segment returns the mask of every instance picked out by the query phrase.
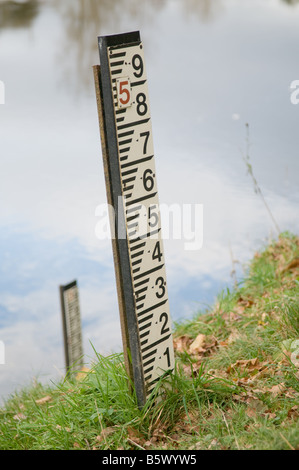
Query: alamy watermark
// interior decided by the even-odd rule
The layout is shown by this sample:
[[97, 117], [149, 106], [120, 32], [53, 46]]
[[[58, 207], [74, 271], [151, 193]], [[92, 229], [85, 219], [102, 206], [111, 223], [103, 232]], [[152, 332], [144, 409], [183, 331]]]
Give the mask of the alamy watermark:
[[0, 340], [0, 365], [4, 365], [5, 363], [5, 347], [4, 342]]
[[5, 86], [3, 81], [1, 79], [0, 81], [0, 104], [5, 104]]
[[203, 243], [203, 204], [162, 204], [140, 205], [127, 209], [127, 223], [125, 223], [123, 216], [124, 201], [121, 195], [119, 197], [116, 211], [110, 204], [101, 204], [96, 207], [95, 215], [101, 219], [96, 223], [95, 231], [96, 237], [101, 240], [112, 238], [124, 239], [128, 236], [131, 238], [159, 238], [161, 229], [160, 224], [160, 217], [163, 222], [162, 239], [184, 240], [184, 249], [188, 251], [201, 250]]
[[290, 96], [290, 100], [292, 104], [297, 105], [299, 102], [299, 80], [293, 80], [290, 85], [290, 90], [295, 90], [293, 91], [292, 91]]

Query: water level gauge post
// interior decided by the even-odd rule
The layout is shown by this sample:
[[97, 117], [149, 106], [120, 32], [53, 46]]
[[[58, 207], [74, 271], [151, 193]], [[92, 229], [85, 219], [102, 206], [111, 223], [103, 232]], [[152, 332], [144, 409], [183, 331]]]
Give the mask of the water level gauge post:
[[160, 217], [148, 89], [143, 45], [139, 31], [109, 36], [98, 37], [100, 66], [94, 66], [94, 72], [105, 179], [108, 204], [113, 207], [110, 220], [114, 261], [125, 363], [130, 376], [134, 384], [139, 407], [143, 407], [161, 376], [174, 369], [174, 356], [163, 244]]

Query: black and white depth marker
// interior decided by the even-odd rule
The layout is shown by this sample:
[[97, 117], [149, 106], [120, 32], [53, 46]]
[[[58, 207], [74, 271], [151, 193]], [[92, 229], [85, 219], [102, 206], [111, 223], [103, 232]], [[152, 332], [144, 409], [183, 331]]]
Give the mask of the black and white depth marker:
[[113, 208], [110, 221], [124, 351], [126, 365], [135, 387], [138, 403], [142, 407], [161, 376], [174, 369], [174, 357], [163, 245], [160, 216], [149, 100], [143, 45], [138, 31], [116, 35], [99, 37], [100, 66], [94, 66], [94, 71], [107, 196], [108, 202]]

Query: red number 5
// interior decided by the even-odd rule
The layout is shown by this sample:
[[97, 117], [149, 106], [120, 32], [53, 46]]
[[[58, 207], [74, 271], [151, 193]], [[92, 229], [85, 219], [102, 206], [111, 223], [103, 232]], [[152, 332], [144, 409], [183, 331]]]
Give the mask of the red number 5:
[[130, 86], [129, 79], [118, 79], [117, 82], [118, 105], [120, 107], [130, 106], [131, 104], [131, 99]]

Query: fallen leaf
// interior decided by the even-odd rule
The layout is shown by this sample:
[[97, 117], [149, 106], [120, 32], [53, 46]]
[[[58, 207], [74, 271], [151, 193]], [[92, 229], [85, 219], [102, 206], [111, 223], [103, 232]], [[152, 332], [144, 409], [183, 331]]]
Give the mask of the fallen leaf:
[[36, 400], [35, 401], [36, 404], [40, 405], [48, 402], [52, 400], [52, 397], [48, 395], [49, 396], [46, 396], [40, 399]]
[[111, 427], [106, 427], [102, 429], [101, 433], [96, 438], [97, 441], [100, 442], [105, 441], [106, 437], [111, 434], [115, 431], [115, 426], [109, 426]]
[[258, 358], [252, 358], [254, 359], [244, 360], [239, 360], [235, 362], [237, 363], [232, 364], [228, 367], [227, 371], [229, 374], [232, 370], [237, 368], [242, 370], [240, 371], [244, 371], [245, 369], [249, 370], [253, 370], [258, 368], [258, 364], [259, 364]]
[[174, 348], [177, 352], [183, 352], [187, 351], [189, 346], [192, 341], [192, 339], [190, 336], [186, 335], [183, 335], [179, 337], [175, 337], [173, 340]]
[[266, 389], [269, 392], [273, 395], [273, 397], [280, 395], [285, 392], [286, 388], [285, 384], [284, 383], [280, 383], [280, 384], [275, 385], [270, 388]]
[[249, 417], [255, 417], [265, 412], [267, 408], [265, 404], [260, 400], [254, 397], [250, 397], [246, 399], [245, 402], [248, 406], [246, 413]]
[[203, 345], [205, 344], [206, 336], [203, 334], [198, 334], [198, 335], [194, 341], [193, 341], [189, 347], [189, 352], [192, 354], [205, 351], [205, 349], [203, 349]]
[[76, 375], [76, 379], [77, 381], [81, 381], [85, 379], [88, 372], [90, 372], [90, 369], [86, 367], [83, 367]]
[[288, 417], [289, 419], [298, 418], [299, 415], [298, 406], [296, 405], [294, 406], [293, 407], [289, 409], [288, 413]]
[[265, 412], [264, 414], [267, 418], [272, 419], [273, 419], [277, 416], [276, 413], [272, 412], [268, 411], [270, 412]]
[[227, 344], [231, 344], [236, 341], [236, 340], [240, 338], [240, 335], [238, 331], [237, 330], [233, 330], [230, 334], [228, 338], [227, 339]]
[[189, 450], [201, 450], [201, 442], [198, 442], [193, 445], [194, 446], [189, 447], [188, 451]]
[[217, 446], [219, 443], [217, 439], [215, 437], [211, 442], [209, 446], [208, 445], [208, 450], [212, 448], [213, 447]]
[[285, 266], [279, 270], [281, 274], [286, 273], [284, 272], [290, 271], [299, 267], [299, 258], [295, 258]]

